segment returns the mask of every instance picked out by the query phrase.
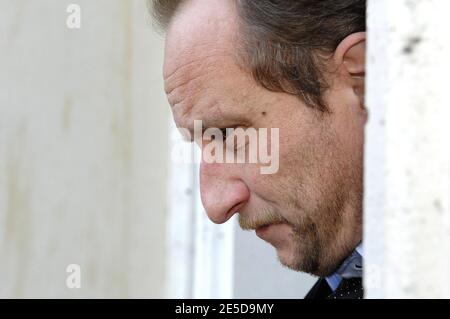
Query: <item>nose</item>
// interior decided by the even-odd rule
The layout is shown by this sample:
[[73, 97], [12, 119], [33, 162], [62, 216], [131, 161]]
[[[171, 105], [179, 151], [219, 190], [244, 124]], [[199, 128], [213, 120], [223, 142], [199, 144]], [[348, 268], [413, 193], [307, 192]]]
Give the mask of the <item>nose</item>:
[[238, 177], [237, 174], [233, 174], [232, 164], [211, 164], [202, 162], [200, 166], [200, 188], [202, 203], [210, 220], [217, 224], [225, 223], [228, 220], [249, 200], [250, 192], [245, 182]]

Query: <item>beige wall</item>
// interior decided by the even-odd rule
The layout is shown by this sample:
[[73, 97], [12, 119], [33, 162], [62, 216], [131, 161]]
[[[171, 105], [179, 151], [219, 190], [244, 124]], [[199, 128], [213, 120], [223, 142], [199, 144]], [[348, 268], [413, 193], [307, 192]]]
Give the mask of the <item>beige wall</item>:
[[[0, 297], [164, 297], [166, 184], [167, 162], [167, 123], [168, 114], [161, 81], [162, 41], [152, 32], [144, 0], [72, 0], [0, 0], [0, 266]], [[82, 29], [72, 31], [66, 27], [66, 9], [69, 3], [78, 3], [82, 10]], [[81, 289], [66, 288], [66, 266], [73, 263], [81, 265]]]

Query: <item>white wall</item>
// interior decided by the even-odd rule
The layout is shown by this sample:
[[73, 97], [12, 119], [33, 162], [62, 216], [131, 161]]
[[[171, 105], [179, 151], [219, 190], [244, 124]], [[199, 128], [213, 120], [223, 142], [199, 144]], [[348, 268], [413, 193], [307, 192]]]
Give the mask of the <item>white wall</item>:
[[[152, 32], [144, 0], [75, 0], [0, 0], [0, 292], [0, 297], [164, 297], [167, 151], [167, 108], [161, 80], [162, 41]], [[69, 3], [78, 3], [82, 10], [82, 29], [72, 31], [66, 27], [66, 9]], [[67, 289], [66, 284], [66, 266], [73, 263], [80, 264], [82, 271], [82, 289]]]
[[237, 222], [235, 223], [234, 256], [234, 269], [233, 296], [236, 298], [274, 298], [301, 299], [305, 296], [317, 279], [304, 273], [299, 272], [295, 272], [281, 265], [277, 257], [276, 251], [273, 247], [256, 236], [254, 232], [245, 232], [240, 229]]
[[446, 0], [369, 0], [369, 23], [367, 103], [371, 117], [367, 130], [365, 208], [365, 281], [367, 298], [450, 298], [450, 150], [449, 146], [450, 128], [450, 109], [448, 99], [448, 77], [450, 73], [450, 41], [448, 35], [450, 24], [448, 17], [450, 2]]

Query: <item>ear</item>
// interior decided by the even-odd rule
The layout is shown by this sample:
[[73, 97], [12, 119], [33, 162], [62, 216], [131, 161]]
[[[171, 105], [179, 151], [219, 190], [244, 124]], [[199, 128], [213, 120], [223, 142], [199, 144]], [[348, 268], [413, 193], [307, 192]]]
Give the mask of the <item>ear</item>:
[[336, 66], [338, 66], [339, 70], [351, 78], [350, 82], [354, 92], [359, 99], [361, 108], [364, 108], [365, 80], [365, 67], [366, 45], [366, 32], [361, 32], [352, 34], [347, 37], [340, 43], [335, 51], [333, 58]]

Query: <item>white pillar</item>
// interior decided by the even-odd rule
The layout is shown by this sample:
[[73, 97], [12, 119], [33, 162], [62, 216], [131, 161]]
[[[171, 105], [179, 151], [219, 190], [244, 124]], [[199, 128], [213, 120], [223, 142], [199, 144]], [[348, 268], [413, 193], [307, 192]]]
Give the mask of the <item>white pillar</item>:
[[446, 0], [370, 0], [368, 26], [368, 59], [367, 104], [370, 114], [367, 130], [365, 176], [365, 275], [366, 298], [450, 298], [450, 209], [449, 205], [450, 187], [450, 105], [449, 100], [450, 84], [450, 39], [447, 34], [450, 29], [450, 2]]

